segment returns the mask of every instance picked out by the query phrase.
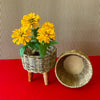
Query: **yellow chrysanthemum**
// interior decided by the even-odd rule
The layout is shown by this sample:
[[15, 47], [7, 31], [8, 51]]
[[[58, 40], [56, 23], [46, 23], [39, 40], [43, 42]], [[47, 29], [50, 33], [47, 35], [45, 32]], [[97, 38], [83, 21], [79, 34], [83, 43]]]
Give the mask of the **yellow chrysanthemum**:
[[49, 22], [45, 22], [44, 24], [43, 22], [42, 28], [46, 28], [44, 27], [49, 28], [50, 28], [54, 30], [54, 24]]
[[30, 28], [34, 27], [36, 30], [37, 26], [40, 26], [39, 20], [40, 22], [40, 16], [38, 15], [35, 16], [35, 13], [31, 13], [27, 15], [24, 15], [22, 21], [21, 19], [21, 24], [26, 27], [29, 28]]
[[13, 42], [17, 44], [17, 45], [21, 44], [26, 45], [26, 42], [29, 42], [31, 40], [30, 36], [32, 36], [31, 30], [27, 29], [29, 30], [26, 29], [28, 28], [22, 27], [19, 29], [15, 29], [13, 32], [12, 30], [13, 34], [11, 36], [13, 39], [14, 37]]
[[45, 43], [49, 43], [50, 39], [56, 40], [55, 39], [55, 34], [54, 30], [50, 28], [45, 28], [47, 27], [43, 28], [43, 27], [39, 29], [38, 30], [38, 34], [37, 39], [38, 39], [40, 43], [44, 41]]

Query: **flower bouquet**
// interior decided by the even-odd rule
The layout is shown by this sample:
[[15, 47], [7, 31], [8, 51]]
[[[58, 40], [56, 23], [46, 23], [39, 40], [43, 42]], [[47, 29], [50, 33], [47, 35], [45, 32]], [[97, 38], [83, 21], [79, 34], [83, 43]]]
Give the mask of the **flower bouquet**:
[[39, 23], [41, 19], [39, 15], [36, 15], [35, 17], [35, 13], [31, 13], [27, 15], [24, 15], [22, 20], [21, 21], [22, 27], [18, 28], [20, 29], [15, 29], [13, 32], [12, 30], [13, 34], [11, 36], [13, 39], [14, 37], [13, 42], [17, 44], [17, 45], [22, 44], [24, 45], [20, 48], [20, 56], [23, 56], [24, 53], [26, 48], [29, 48], [31, 50], [31, 54], [35, 54], [38, 51], [41, 58], [43, 58], [46, 54], [48, 46], [49, 48], [52, 45], [57, 44], [56, 40], [55, 42], [55, 37], [54, 24], [49, 22], [47, 22], [43, 23], [42, 27], [38, 27], [40, 26], [40, 23]]
[[29, 72], [33, 72], [38, 73], [36, 72], [42, 73], [47, 72], [52, 68], [55, 66], [56, 58], [56, 50], [55, 46], [52, 45], [59, 43], [55, 41], [55, 31], [54, 24], [49, 22], [47, 22], [43, 23], [41, 27], [39, 27], [40, 25], [40, 23], [39, 23], [41, 19], [39, 15], [35, 15], [35, 13], [31, 13], [27, 15], [24, 15], [22, 20], [21, 21], [22, 26], [18, 29], [14, 29], [16, 30], [12, 31], [14, 33], [10, 36], [13, 38], [13, 42], [18, 45], [20, 44], [24, 44], [23, 45], [20, 49], [20, 55], [22, 59], [22, 63], [24, 68], [25, 69]]

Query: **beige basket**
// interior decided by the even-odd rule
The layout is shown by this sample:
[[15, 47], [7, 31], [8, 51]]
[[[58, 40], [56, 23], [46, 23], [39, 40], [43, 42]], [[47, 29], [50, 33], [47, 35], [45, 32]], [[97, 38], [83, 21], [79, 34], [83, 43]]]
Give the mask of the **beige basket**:
[[[88, 83], [91, 78], [93, 73], [92, 66], [87, 56], [83, 53], [79, 51], [73, 50], [69, 51], [67, 51], [60, 56], [56, 63], [55, 68], [55, 72], [56, 76], [60, 83], [64, 85], [65, 86], [72, 88], [76, 88], [81, 87]], [[75, 73], [75, 70], [74, 73], [69, 73], [71, 72], [70, 69], [67, 68], [70, 66], [70, 68], [72, 64], [73, 65], [75, 66], [76, 64], [76, 68], [78, 65], [80, 68], [80, 70], [83, 70], [79, 73]], [[74, 60], [76, 59], [72, 59], [73, 58], [74, 58], [73, 56], [74, 56], [79, 59]], [[67, 61], [67, 65], [67, 66], [63, 65], [66, 64]], [[67, 59], [70, 57], [71, 59]], [[68, 66], [68, 63], [70, 65]], [[65, 68], [66, 66], [67, 70]], [[83, 68], [82, 66], [83, 63]]]
[[[26, 49], [24, 54], [22, 58], [21, 57], [22, 61], [22, 62], [24, 69], [28, 71], [28, 72], [41, 73], [47, 72], [55, 66], [56, 60], [56, 52], [57, 52], [55, 47], [54, 46], [50, 46], [48, 49], [46, 57], [45, 55], [44, 58], [42, 58], [39, 56], [29, 55], [31, 54], [29, 52], [31, 51], [28, 49]], [[27, 54], [25, 53], [29, 53], [30, 54]]]

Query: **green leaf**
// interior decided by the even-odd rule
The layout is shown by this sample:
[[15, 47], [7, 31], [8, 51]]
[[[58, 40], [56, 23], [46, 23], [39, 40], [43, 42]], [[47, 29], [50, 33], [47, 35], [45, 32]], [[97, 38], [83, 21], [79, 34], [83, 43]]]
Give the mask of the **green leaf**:
[[20, 56], [22, 57], [27, 46], [25, 45], [26, 46], [22, 46], [20, 49]]
[[34, 36], [30, 36], [32, 41], [32, 39], [36, 39], [35, 38]]
[[33, 55], [35, 53], [37, 49], [33, 49], [32, 52]]
[[30, 42], [28, 44], [27, 42], [27, 46], [31, 49], [32, 48], [34, 48], [34, 42]]
[[59, 43], [54, 40], [52, 40], [51, 42], [50, 40], [50, 45], [58, 44]]
[[34, 47], [35, 49], [39, 49], [39, 45], [41, 44], [38, 43], [34, 43]]
[[33, 33], [36, 38], [37, 36], [37, 31], [39, 28], [38, 26], [36, 29], [32, 29], [32, 33]]
[[36, 43], [37, 41], [38, 40], [35, 39], [31, 40], [31, 42]]
[[57, 44], [59, 43], [54, 40], [52, 40], [52, 42], [51, 40], [49, 44], [46, 44], [47, 46], [48, 47], [55, 44]]
[[27, 47], [31, 49], [31, 50], [34, 49], [39, 49], [39, 43], [36, 41], [37, 42], [33, 41], [28, 43], [27, 42]]
[[45, 45], [40, 44], [39, 47], [39, 53], [42, 59], [46, 54], [47, 48]]

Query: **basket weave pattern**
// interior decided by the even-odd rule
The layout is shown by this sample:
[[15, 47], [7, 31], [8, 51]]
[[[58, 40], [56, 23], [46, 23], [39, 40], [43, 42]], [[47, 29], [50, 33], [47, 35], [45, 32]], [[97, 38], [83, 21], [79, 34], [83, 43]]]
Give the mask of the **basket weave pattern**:
[[[74, 50], [70, 50], [72, 51], [67, 51], [61, 55], [57, 61], [56, 65], [55, 66], [55, 70], [56, 76], [60, 83], [64, 85], [65, 86], [72, 88], [77, 88], [81, 87], [85, 85], [89, 82], [92, 77], [93, 71], [91, 63], [87, 55], [86, 55], [82, 52]], [[67, 73], [64, 68], [63, 65], [63, 63], [66, 57], [70, 56], [73, 55], [80, 57], [83, 61], [84, 65], [84, 67], [83, 71], [79, 74], [75, 75]]]
[[47, 72], [55, 66], [56, 60], [56, 52], [57, 52], [55, 47], [54, 46], [50, 46], [50, 48], [48, 48], [47, 55], [43, 57], [45, 58], [43, 58], [39, 57], [41, 56], [28, 55], [24, 53], [23, 57], [22, 58], [22, 62], [24, 69], [28, 71], [28, 72], [41, 73]]

